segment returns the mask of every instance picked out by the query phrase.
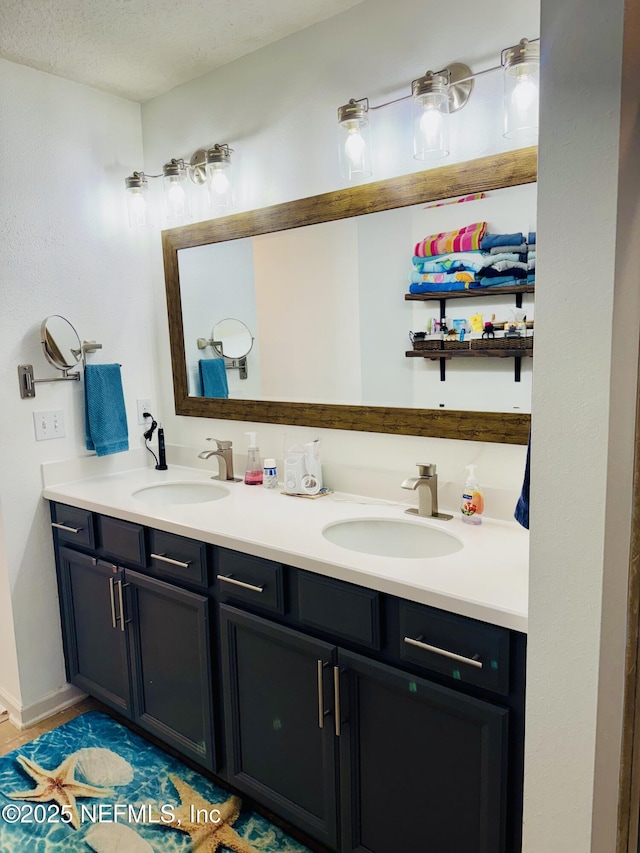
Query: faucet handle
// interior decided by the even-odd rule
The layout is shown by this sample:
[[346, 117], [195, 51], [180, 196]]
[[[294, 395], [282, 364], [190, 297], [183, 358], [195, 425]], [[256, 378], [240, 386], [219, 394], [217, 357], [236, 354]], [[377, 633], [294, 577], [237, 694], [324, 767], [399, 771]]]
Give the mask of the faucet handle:
[[436, 475], [436, 465], [432, 463], [428, 463], [424, 464], [417, 463], [419, 471], [419, 476], [424, 477], [430, 477]]
[[232, 441], [223, 441], [213, 438], [207, 438], [206, 440], [215, 442], [219, 451], [231, 449], [232, 445]]

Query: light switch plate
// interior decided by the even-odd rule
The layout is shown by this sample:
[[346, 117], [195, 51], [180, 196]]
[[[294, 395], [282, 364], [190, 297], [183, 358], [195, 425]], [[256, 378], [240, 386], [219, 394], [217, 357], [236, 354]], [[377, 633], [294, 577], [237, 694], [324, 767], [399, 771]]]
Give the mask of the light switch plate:
[[34, 412], [33, 415], [36, 440], [38, 441], [64, 437], [65, 433], [63, 412], [60, 409], [55, 411], [41, 412]]

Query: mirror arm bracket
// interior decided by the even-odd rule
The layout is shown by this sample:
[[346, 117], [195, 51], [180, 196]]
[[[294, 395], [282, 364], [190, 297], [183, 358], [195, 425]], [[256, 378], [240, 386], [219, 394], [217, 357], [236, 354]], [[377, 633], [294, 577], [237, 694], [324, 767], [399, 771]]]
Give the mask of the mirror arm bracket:
[[[18, 375], [19, 379], [20, 395], [22, 399], [30, 399], [36, 397], [35, 384], [42, 383], [62, 381], [80, 381], [80, 372], [76, 372], [70, 373], [71, 368], [60, 368], [63, 376], [39, 379], [34, 378], [33, 366], [29, 364], [18, 365]], [[73, 353], [81, 357], [82, 369], [86, 364], [86, 353], [95, 351], [102, 348], [102, 344], [97, 343], [94, 341], [82, 341], [79, 351], [73, 350]]]
[[199, 349], [203, 349], [208, 346], [212, 346], [219, 356], [224, 359], [226, 369], [239, 369], [239, 379], [244, 380], [248, 378], [247, 361], [246, 355], [240, 358], [231, 358], [227, 357], [222, 354], [222, 341], [217, 341], [213, 339], [197, 338], [197, 345]]
[[36, 394], [34, 385], [38, 383], [64, 381], [80, 381], [80, 373], [69, 373], [66, 369], [62, 371], [63, 375], [59, 377], [55, 377], [39, 379], [34, 379], [33, 367], [30, 363], [25, 365], [18, 365], [18, 371], [20, 391], [20, 395], [22, 399], [34, 398]]

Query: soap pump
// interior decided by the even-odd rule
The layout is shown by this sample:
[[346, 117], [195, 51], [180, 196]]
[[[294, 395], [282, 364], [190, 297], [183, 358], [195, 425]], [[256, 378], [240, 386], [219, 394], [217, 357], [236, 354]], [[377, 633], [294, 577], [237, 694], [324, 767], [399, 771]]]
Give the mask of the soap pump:
[[245, 434], [249, 436], [249, 440], [246, 469], [244, 479], [244, 483], [248, 485], [262, 485], [263, 481], [263, 468], [260, 458], [256, 432], [246, 432]]
[[468, 473], [461, 497], [461, 505], [462, 521], [469, 524], [478, 525], [482, 523], [482, 516], [484, 509], [484, 499], [475, 475], [476, 464], [470, 464], [464, 467]]

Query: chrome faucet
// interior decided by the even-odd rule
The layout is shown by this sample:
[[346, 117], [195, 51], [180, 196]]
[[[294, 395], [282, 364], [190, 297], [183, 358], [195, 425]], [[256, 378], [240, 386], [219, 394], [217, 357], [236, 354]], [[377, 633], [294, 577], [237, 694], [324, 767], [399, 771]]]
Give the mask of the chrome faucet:
[[218, 458], [219, 471], [217, 475], [212, 476], [212, 479], [231, 481], [235, 480], [233, 468], [232, 445], [232, 441], [222, 441], [208, 437], [207, 441], [215, 441], [217, 448], [216, 450], [205, 450], [198, 454], [198, 458], [203, 459], [208, 459], [214, 456]]
[[405, 479], [401, 484], [402, 488], [418, 491], [418, 508], [409, 508], [405, 512], [409, 514], [416, 514], [422, 517], [430, 517], [445, 520], [452, 519], [452, 515], [438, 512], [438, 496], [437, 487], [438, 479], [436, 471], [436, 464], [418, 464], [419, 476]]

